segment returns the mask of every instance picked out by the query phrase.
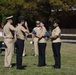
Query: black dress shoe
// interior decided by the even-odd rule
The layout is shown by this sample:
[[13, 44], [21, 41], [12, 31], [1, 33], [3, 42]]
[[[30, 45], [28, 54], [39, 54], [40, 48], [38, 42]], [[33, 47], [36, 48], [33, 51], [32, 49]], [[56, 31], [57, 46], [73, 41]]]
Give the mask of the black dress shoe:
[[54, 66], [54, 69], [60, 69], [62, 67], [58, 66]]
[[60, 66], [52, 65], [53, 68], [62, 68]]
[[38, 65], [36, 66], [41, 67], [45, 66], [47, 65]]
[[25, 70], [25, 68], [23, 67], [17, 67], [17, 69], [21, 70]]

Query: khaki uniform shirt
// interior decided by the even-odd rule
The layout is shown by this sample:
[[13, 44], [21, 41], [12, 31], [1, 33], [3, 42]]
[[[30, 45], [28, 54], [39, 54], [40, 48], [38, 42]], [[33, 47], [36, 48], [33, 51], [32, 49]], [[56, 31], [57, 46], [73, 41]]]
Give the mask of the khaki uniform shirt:
[[[36, 27], [32, 30], [34, 30], [38, 36], [39, 35], [41, 34], [41, 27]], [[38, 39], [40, 39], [35, 36], [34, 37], [34, 42], [37, 42], [38, 44]]]
[[57, 38], [56, 39], [52, 39], [53, 44], [54, 43], [61, 42], [60, 35], [61, 35], [61, 31], [59, 27], [56, 27], [54, 30], [53, 28], [52, 35], [53, 36], [57, 35]]
[[[37, 34], [39, 34], [37, 35], [41, 34], [41, 27], [36, 27], [33, 29], [36, 33]], [[35, 36], [35, 38], [36, 38], [36, 37]]]
[[15, 28], [9, 23], [8, 23], [4, 26], [3, 30], [4, 34], [5, 37], [6, 35], [6, 38], [11, 39], [13, 38], [13, 36], [10, 30], [14, 30]]
[[[19, 39], [25, 40], [25, 37], [23, 33], [24, 31], [24, 34], [26, 30], [23, 26], [18, 24], [18, 26], [16, 28], [16, 37]], [[23, 31], [23, 32], [22, 33], [22, 31]]]
[[[39, 33], [43, 36], [45, 36], [46, 30], [46, 28], [44, 27], [42, 28], [41, 29], [41, 33]], [[39, 42], [40, 43], [46, 43], [46, 39], [44, 37], [40, 39]]]

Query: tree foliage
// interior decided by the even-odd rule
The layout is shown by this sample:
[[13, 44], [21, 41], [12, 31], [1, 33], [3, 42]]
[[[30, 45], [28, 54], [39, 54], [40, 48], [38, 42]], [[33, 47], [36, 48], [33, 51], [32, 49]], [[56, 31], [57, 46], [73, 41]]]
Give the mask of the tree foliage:
[[2, 20], [4, 20], [7, 15], [14, 15], [16, 17], [23, 16], [30, 21], [33, 22], [33, 21], [42, 19], [49, 20], [49, 19], [53, 17], [51, 17], [52, 15], [52, 10], [54, 10], [55, 15], [57, 15], [59, 10], [66, 12], [70, 10], [72, 7], [76, 7], [76, 0], [1, 0], [0, 3], [0, 15], [2, 16]]

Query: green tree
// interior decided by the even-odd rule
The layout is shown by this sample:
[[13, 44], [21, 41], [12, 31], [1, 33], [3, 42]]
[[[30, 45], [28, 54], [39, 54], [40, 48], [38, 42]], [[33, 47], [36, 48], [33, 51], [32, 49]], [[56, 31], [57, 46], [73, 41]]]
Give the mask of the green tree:
[[61, 15], [62, 13], [59, 12], [62, 11], [65, 13], [71, 10], [72, 11], [73, 11], [72, 8], [75, 7], [76, 7], [76, 0], [1, 0], [0, 3], [0, 15], [2, 15], [2, 20], [5, 20], [5, 17], [8, 15], [14, 15], [16, 19], [17, 18], [20, 16], [21, 16], [25, 17], [29, 22], [30, 20], [30, 23], [34, 23], [35, 20], [39, 20], [44, 19], [48, 21], [50, 20], [54, 20], [52, 19], [54, 18]]

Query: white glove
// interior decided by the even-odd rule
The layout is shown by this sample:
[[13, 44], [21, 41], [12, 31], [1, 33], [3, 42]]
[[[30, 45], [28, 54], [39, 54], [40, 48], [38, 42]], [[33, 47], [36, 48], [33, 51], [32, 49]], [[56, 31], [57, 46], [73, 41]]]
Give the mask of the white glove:
[[33, 41], [30, 41], [30, 44], [33, 44]]

